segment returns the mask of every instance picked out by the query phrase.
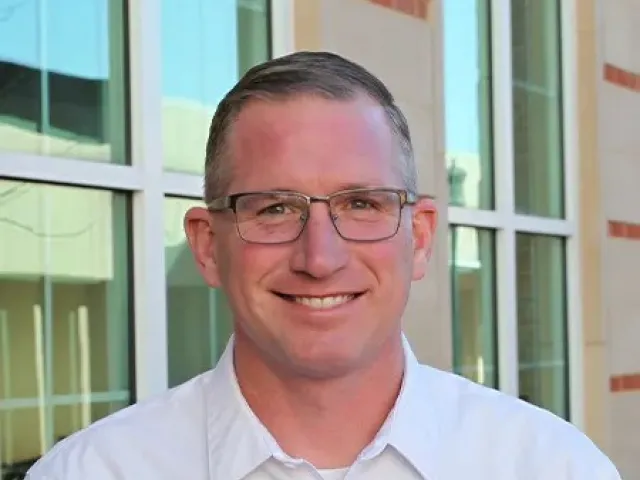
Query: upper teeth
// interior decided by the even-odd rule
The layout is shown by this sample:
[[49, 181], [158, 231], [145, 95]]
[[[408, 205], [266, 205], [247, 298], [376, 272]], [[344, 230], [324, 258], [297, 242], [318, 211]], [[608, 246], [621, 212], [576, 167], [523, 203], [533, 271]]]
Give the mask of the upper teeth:
[[323, 308], [329, 308], [337, 305], [342, 304], [352, 299], [355, 295], [338, 295], [340, 296], [320, 297], [294, 297], [295, 301], [304, 305], [314, 308], [322, 309]]

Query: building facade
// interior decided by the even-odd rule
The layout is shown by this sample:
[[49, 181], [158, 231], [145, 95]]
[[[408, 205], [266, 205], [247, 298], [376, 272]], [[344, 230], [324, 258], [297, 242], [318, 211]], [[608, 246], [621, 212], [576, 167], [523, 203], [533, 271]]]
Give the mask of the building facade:
[[206, 288], [196, 272], [182, 229], [182, 216], [188, 207], [201, 203], [204, 150], [210, 118], [219, 99], [251, 64], [296, 50], [332, 50], [360, 62], [385, 80], [409, 119], [417, 157], [420, 191], [436, 197], [441, 217], [428, 277], [413, 286], [404, 326], [419, 359], [544, 407], [579, 426], [613, 459], [625, 479], [640, 476], [640, 206], [640, 190], [633, 189], [640, 176], [640, 59], [634, 48], [640, 16], [640, 0], [191, 0], [106, 0], [57, 2], [37, 1], [0, 4], [0, 478], [15, 478], [58, 440], [112, 412], [163, 391], [212, 366], [231, 332], [230, 314], [222, 293]]

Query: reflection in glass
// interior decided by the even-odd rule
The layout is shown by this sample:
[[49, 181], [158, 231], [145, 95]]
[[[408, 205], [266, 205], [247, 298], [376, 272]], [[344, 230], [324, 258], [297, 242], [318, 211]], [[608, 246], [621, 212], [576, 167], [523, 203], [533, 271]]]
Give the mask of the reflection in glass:
[[84, 0], [68, 0], [61, 2], [28, 1], [0, 3], [0, 150], [85, 159], [102, 162], [123, 163], [127, 161], [125, 98], [125, 0], [88, 1]]
[[270, 25], [269, 0], [236, 0], [237, 8], [237, 41], [238, 77], [242, 76], [245, 72], [255, 65], [264, 61], [270, 57]]
[[492, 209], [494, 205], [493, 192], [493, 160], [492, 143], [491, 90], [490, 17], [489, 0], [458, 0], [443, 2], [444, 20], [445, 107], [446, 155], [451, 205], [473, 208]]
[[82, 428], [123, 408], [127, 407], [128, 403], [126, 398], [120, 399], [118, 395], [114, 394], [106, 401], [96, 401], [92, 403], [74, 402], [60, 402], [55, 404], [54, 411], [54, 437], [56, 442], [63, 439]]
[[180, 172], [202, 174], [204, 167], [204, 153], [211, 117], [220, 100], [246, 70], [257, 63], [267, 60], [270, 54], [268, 0], [235, 0], [223, 1], [197, 0], [186, 2], [162, 0], [163, 119], [163, 135], [164, 165], [167, 170]]
[[0, 185], [0, 463], [0, 477], [27, 467], [61, 438], [130, 403], [129, 347], [129, 319], [127, 201], [125, 196], [104, 191], [1, 180]]
[[183, 219], [185, 213], [190, 207], [201, 204], [194, 200], [174, 198], [166, 198], [164, 203], [165, 213], [165, 247], [167, 291], [169, 386], [175, 386], [213, 367], [221, 354], [231, 334], [232, 328], [230, 312], [223, 293], [207, 286], [198, 272], [183, 230]]
[[492, 231], [470, 227], [452, 226], [449, 231], [450, 253], [450, 269], [452, 293], [454, 371], [459, 374], [479, 383], [492, 387], [498, 387], [495, 296], [495, 264], [494, 235]]
[[520, 213], [559, 218], [564, 216], [563, 186], [562, 103], [560, 1], [556, 0], [535, 1], [521, 0], [512, 0], [512, 43], [514, 134], [514, 174], [516, 211]]
[[532, 403], [547, 409], [564, 418], [569, 416], [567, 329], [565, 283], [565, 262], [564, 239], [538, 235], [518, 234], [516, 242], [517, 266], [517, 296], [519, 371], [520, 395]]

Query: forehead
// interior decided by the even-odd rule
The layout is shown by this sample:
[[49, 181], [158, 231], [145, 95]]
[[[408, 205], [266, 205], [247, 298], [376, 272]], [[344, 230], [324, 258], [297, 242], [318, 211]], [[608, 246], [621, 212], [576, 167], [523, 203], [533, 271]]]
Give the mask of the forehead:
[[330, 100], [314, 96], [300, 96], [278, 101], [253, 101], [246, 105], [237, 117], [229, 137], [231, 159], [233, 166], [232, 189], [236, 191], [283, 188], [305, 191], [309, 193], [329, 193], [340, 189], [344, 185], [380, 185], [401, 187], [400, 152], [383, 108], [368, 97], [358, 97], [351, 100]]

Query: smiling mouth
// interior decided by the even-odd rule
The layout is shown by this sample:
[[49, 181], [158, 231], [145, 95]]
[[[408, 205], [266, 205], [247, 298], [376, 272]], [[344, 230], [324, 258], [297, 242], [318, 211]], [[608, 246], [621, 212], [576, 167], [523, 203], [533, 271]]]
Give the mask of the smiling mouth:
[[346, 294], [323, 296], [302, 296], [285, 294], [278, 292], [273, 292], [283, 299], [293, 303], [297, 303], [314, 309], [327, 309], [336, 307], [349, 302], [363, 295], [365, 292]]

